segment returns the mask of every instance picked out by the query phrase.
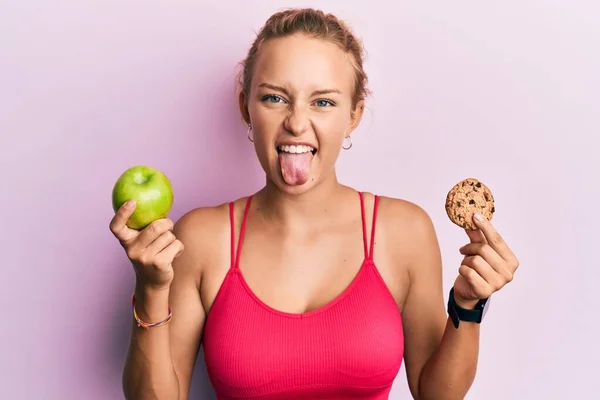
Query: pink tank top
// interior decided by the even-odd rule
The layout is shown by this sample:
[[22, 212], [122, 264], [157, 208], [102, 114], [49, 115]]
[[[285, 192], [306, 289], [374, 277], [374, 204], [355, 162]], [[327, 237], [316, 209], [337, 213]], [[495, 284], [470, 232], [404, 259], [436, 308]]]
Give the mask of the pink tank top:
[[220, 288], [206, 321], [203, 337], [205, 360], [209, 377], [219, 400], [258, 399], [262, 400], [347, 399], [378, 400], [387, 399], [402, 362], [404, 349], [403, 325], [399, 309], [373, 262], [374, 237], [379, 197], [375, 197], [370, 247], [368, 243], [363, 195], [359, 191], [361, 207], [365, 258], [358, 273], [351, 283], [340, 295], [323, 307], [304, 313], [289, 313], [276, 310], [261, 301], [248, 286], [239, 267], [251, 196], [247, 201], [236, 254], [234, 240], [233, 202], [229, 205], [232, 231], [231, 266]]

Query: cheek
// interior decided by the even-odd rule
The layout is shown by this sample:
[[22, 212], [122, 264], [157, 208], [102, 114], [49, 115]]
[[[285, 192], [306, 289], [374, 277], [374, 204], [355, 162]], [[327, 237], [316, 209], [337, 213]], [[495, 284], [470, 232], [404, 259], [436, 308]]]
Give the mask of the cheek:
[[277, 125], [273, 123], [274, 122], [256, 115], [254, 120], [252, 120], [253, 130], [254, 148], [257, 155], [263, 165], [266, 163], [270, 163], [278, 156], [273, 145], [274, 140], [277, 133]]
[[255, 150], [259, 158], [263, 158], [265, 159], [270, 156], [271, 147], [271, 143], [265, 133], [264, 127], [260, 126], [257, 126], [254, 136], [254, 144]]
[[266, 113], [258, 107], [249, 106], [249, 113], [253, 131], [255, 140], [255, 144], [259, 145], [265, 142], [268, 137], [273, 129], [272, 126], [273, 125], [269, 118], [267, 113]]
[[268, 135], [272, 131], [276, 131], [278, 127], [283, 121], [283, 116], [281, 112], [277, 112], [277, 110], [272, 110], [258, 104], [249, 106], [249, 112], [253, 127], [256, 127], [256, 129]]
[[350, 118], [343, 113], [335, 115], [330, 115], [326, 116], [319, 121], [318, 128], [321, 133], [320, 138], [321, 145], [326, 145], [335, 147], [339, 147], [342, 143], [347, 130], [349, 126]]

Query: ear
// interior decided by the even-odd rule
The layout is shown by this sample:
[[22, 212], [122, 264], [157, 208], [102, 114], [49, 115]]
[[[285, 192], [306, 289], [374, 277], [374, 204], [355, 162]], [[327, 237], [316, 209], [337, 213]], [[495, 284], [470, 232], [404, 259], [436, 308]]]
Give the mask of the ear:
[[350, 128], [348, 134], [348, 135], [358, 127], [362, 119], [364, 112], [364, 106], [365, 102], [364, 100], [360, 100], [351, 112], [350, 124]]
[[247, 125], [251, 122], [247, 104], [246, 99], [246, 97], [242, 91], [240, 91], [238, 99], [238, 103], [241, 114], [244, 121]]

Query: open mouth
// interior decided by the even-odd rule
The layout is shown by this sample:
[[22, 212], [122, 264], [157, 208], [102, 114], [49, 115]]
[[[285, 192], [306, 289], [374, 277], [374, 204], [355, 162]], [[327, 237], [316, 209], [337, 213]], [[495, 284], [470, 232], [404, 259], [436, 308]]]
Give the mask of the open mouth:
[[286, 184], [293, 186], [304, 185], [310, 178], [312, 162], [317, 151], [316, 148], [306, 144], [283, 144], [276, 146], [276, 151], [277, 150], [281, 175]]
[[307, 145], [280, 145], [276, 147], [276, 149], [278, 154], [283, 153], [281, 152], [292, 154], [299, 154], [310, 153], [314, 156], [317, 152], [317, 150], [311, 146]]

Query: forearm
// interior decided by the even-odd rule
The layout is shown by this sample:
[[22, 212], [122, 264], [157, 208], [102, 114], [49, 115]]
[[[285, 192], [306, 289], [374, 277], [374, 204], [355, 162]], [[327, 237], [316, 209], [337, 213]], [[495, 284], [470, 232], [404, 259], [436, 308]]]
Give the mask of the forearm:
[[[179, 398], [179, 386], [177, 376], [173, 366], [170, 347], [169, 324], [147, 329], [138, 326], [134, 319], [133, 323], [129, 349], [123, 373], [123, 387], [125, 398], [138, 400], [153, 399], [161, 399], [174, 400]], [[136, 288], [136, 311], [140, 319], [149, 322], [161, 321], [167, 316], [169, 300], [169, 291], [150, 294], [142, 289]]]
[[445, 400], [464, 399], [474, 380], [478, 361], [480, 324], [461, 321], [458, 330], [454, 326], [452, 321], [448, 318], [445, 330], [439, 347], [426, 363], [421, 373], [419, 383], [419, 400]]

